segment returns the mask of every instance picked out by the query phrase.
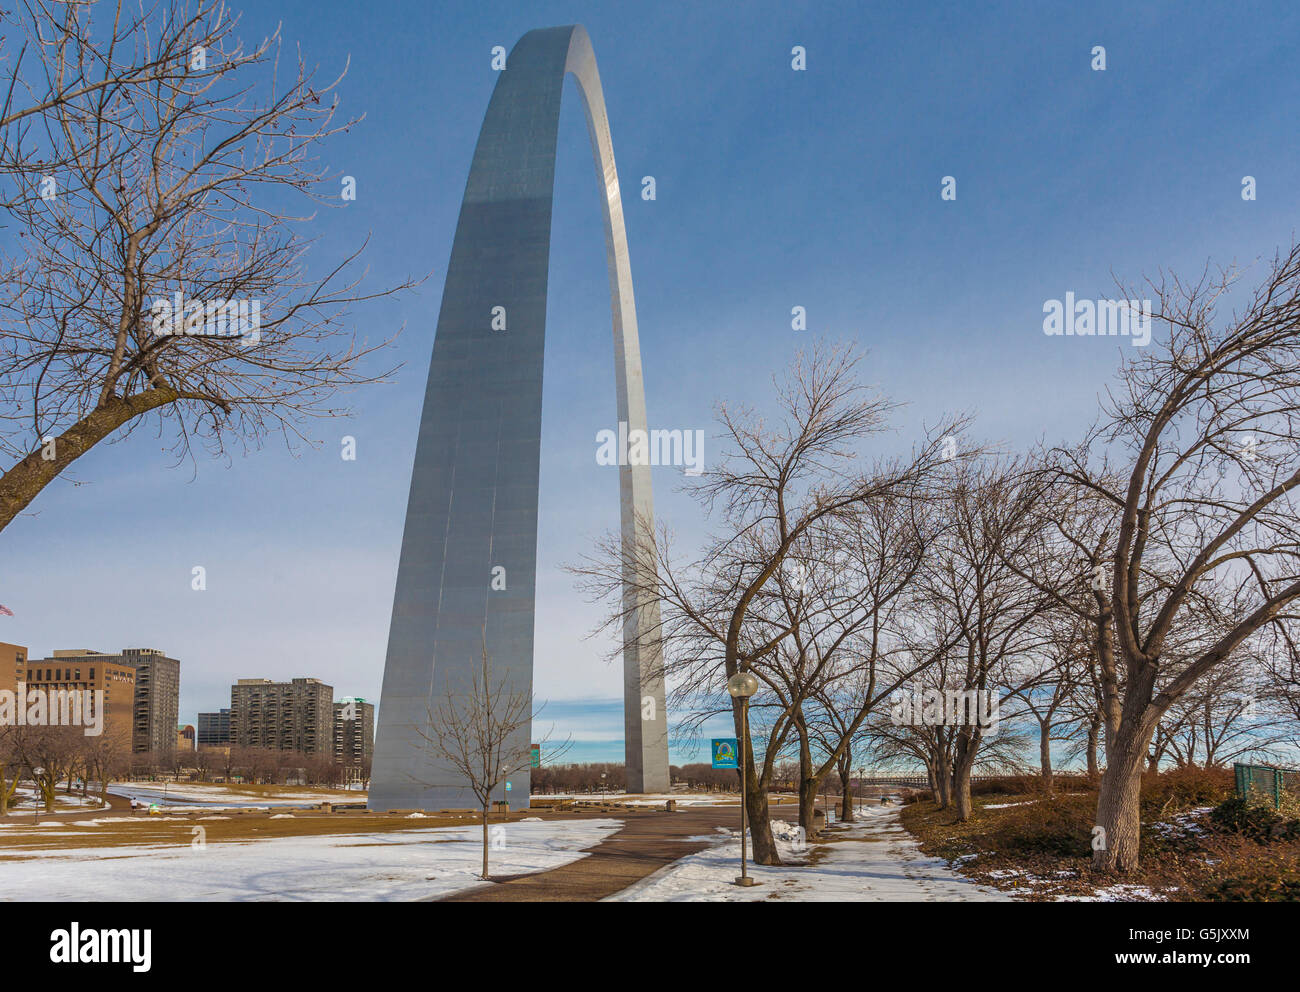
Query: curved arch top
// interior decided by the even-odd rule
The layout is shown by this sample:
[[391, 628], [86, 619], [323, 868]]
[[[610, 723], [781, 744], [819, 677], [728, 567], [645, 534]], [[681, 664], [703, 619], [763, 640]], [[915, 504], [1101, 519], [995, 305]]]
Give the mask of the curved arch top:
[[[419, 746], [431, 699], [469, 687], [487, 645], [494, 681], [505, 677], [512, 691], [532, 691], [532, 677], [543, 362], [556, 144], [564, 77], [571, 73], [579, 86], [601, 187], [611, 296], [618, 420], [633, 430], [647, 428], [633, 287], [618, 178], [600, 79], [590, 40], [581, 25], [531, 30], [514, 46], [496, 83], [475, 148], [448, 267], [419, 428], [388, 644], [370, 793], [371, 808], [456, 808], [476, 805], [465, 781]], [[637, 598], [628, 586], [624, 637], [625, 721], [629, 791], [668, 791], [666, 716], [659, 645], [645, 634], [659, 629], [658, 600]], [[653, 539], [650, 467], [621, 466], [620, 519], [625, 550]], [[494, 796], [517, 805], [528, 796], [528, 769], [511, 774], [512, 791]]]

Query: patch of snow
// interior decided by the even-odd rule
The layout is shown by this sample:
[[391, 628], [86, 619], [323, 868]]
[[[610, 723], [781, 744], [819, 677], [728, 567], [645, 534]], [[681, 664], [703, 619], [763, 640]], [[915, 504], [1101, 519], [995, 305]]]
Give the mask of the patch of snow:
[[[845, 825], [832, 842], [799, 843], [796, 825], [773, 821], [773, 828], [785, 836], [774, 837], [783, 866], [750, 865], [748, 872], [759, 884], [745, 889], [732, 883], [739, 873], [740, 841], [731, 831], [722, 830], [725, 838], [709, 835], [715, 846], [680, 859], [607, 901], [729, 902], [750, 901], [1009, 901], [1009, 895], [983, 887], [956, 874], [941, 860], [921, 855], [917, 843], [898, 822], [899, 807], [863, 807], [864, 821]], [[814, 850], [818, 855], [815, 865], [808, 862]]]
[[[482, 861], [481, 831], [475, 826], [372, 833], [265, 839], [246, 842], [209, 842], [204, 848], [129, 845], [42, 851], [39, 856], [0, 858], [0, 890], [7, 899], [82, 902], [113, 901], [405, 901], [435, 898], [484, 884], [476, 877]], [[622, 827], [621, 819], [599, 819], [509, 824], [506, 849], [491, 851], [493, 875], [511, 875], [546, 871], [585, 857], [583, 852]]]
[[1068, 895], [1059, 897], [1058, 901], [1079, 902], [1131, 902], [1135, 901], [1148, 902], [1155, 902], [1164, 901], [1163, 897], [1156, 894], [1147, 886], [1134, 884], [1117, 884], [1097, 890], [1092, 896], [1084, 896]]

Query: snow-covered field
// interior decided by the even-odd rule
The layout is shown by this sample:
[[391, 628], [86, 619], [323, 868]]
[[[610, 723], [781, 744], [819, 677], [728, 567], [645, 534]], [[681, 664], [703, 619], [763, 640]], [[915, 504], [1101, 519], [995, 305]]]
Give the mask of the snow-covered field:
[[668, 800], [675, 800], [679, 808], [691, 806], [738, 805], [737, 795], [703, 793], [631, 794], [615, 791], [604, 793], [578, 793], [536, 794], [531, 797], [535, 800], [573, 800], [591, 802], [608, 801], [634, 806], [661, 806]]
[[860, 821], [825, 834], [838, 840], [832, 843], [801, 843], [797, 828], [781, 821], [772, 822], [784, 867], [749, 866], [749, 872], [760, 884], [746, 889], [731, 884], [739, 872], [740, 845], [738, 831], [729, 831], [718, 845], [685, 857], [606, 901], [945, 901], [1008, 901], [1008, 895], [979, 886], [950, 870], [942, 860], [923, 856], [909, 833], [898, 823], [899, 807], [863, 806], [856, 812]]
[[[481, 867], [481, 829], [472, 827], [275, 839], [246, 843], [215, 843], [197, 847], [123, 846], [40, 851], [37, 856], [19, 860], [0, 858], [0, 901], [193, 901], [396, 901], [434, 898], [483, 884], [476, 876]], [[582, 851], [620, 828], [621, 820], [593, 820], [510, 823], [493, 835], [492, 870], [494, 876], [550, 870], [579, 859]]]
[[110, 794], [126, 798], [134, 797], [146, 803], [173, 804], [177, 803], [198, 804], [212, 803], [230, 806], [305, 805], [326, 802], [366, 802], [366, 792], [343, 793], [334, 791], [318, 791], [286, 789], [279, 791], [272, 789], [251, 791], [236, 785], [228, 787], [222, 784], [191, 783], [126, 782], [109, 786]]
[[38, 812], [41, 816], [89, 812], [103, 808], [96, 795], [90, 794], [84, 801], [78, 791], [69, 796], [63, 792], [61, 786], [55, 797], [55, 811], [47, 814], [44, 809], [44, 804], [37, 791], [27, 786], [19, 786], [11, 799], [10, 813], [14, 815]]

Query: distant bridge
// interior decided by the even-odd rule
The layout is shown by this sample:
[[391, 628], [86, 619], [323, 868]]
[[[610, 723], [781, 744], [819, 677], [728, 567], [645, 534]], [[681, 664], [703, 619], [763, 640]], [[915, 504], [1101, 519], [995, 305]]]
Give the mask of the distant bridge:
[[[930, 789], [930, 783], [926, 775], [890, 774], [864, 776], [855, 776], [850, 779], [854, 788], [869, 788], [877, 786], [894, 786], [921, 789]], [[972, 775], [971, 779], [972, 785], [982, 782], [1003, 780], [1014, 775]], [[1053, 777], [1059, 779], [1085, 775], [1085, 773], [1072, 771], [1053, 771]], [[1040, 773], [1032, 768], [1025, 775], [1036, 776]]]
[[931, 788], [927, 776], [889, 775], [874, 775], [876, 776], [857, 777], [851, 778], [851, 786], [855, 788], [869, 788], [877, 786], [895, 786], [922, 789]]

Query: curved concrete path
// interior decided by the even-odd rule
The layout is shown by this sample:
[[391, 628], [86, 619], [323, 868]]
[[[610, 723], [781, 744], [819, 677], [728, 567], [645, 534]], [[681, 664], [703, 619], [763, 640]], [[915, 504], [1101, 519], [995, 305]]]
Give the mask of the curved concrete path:
[[[622, 819], [624, 827], [592, 848], [579, 860], [547, 872], [495, 879], [490, 883], [449, 896], [439, 901], [470, 902], [556, 902], [597, 901], [620, 892], [683, 857], [714, 845], [719, 826], [733, 831], [739, 829], [739, 806], [691, 807], [674, 812], [629, 810], [592, 815]], [[797, 809], [792, 805], [784, 806], [770, 806], [771, 818], [797, 820]]]

